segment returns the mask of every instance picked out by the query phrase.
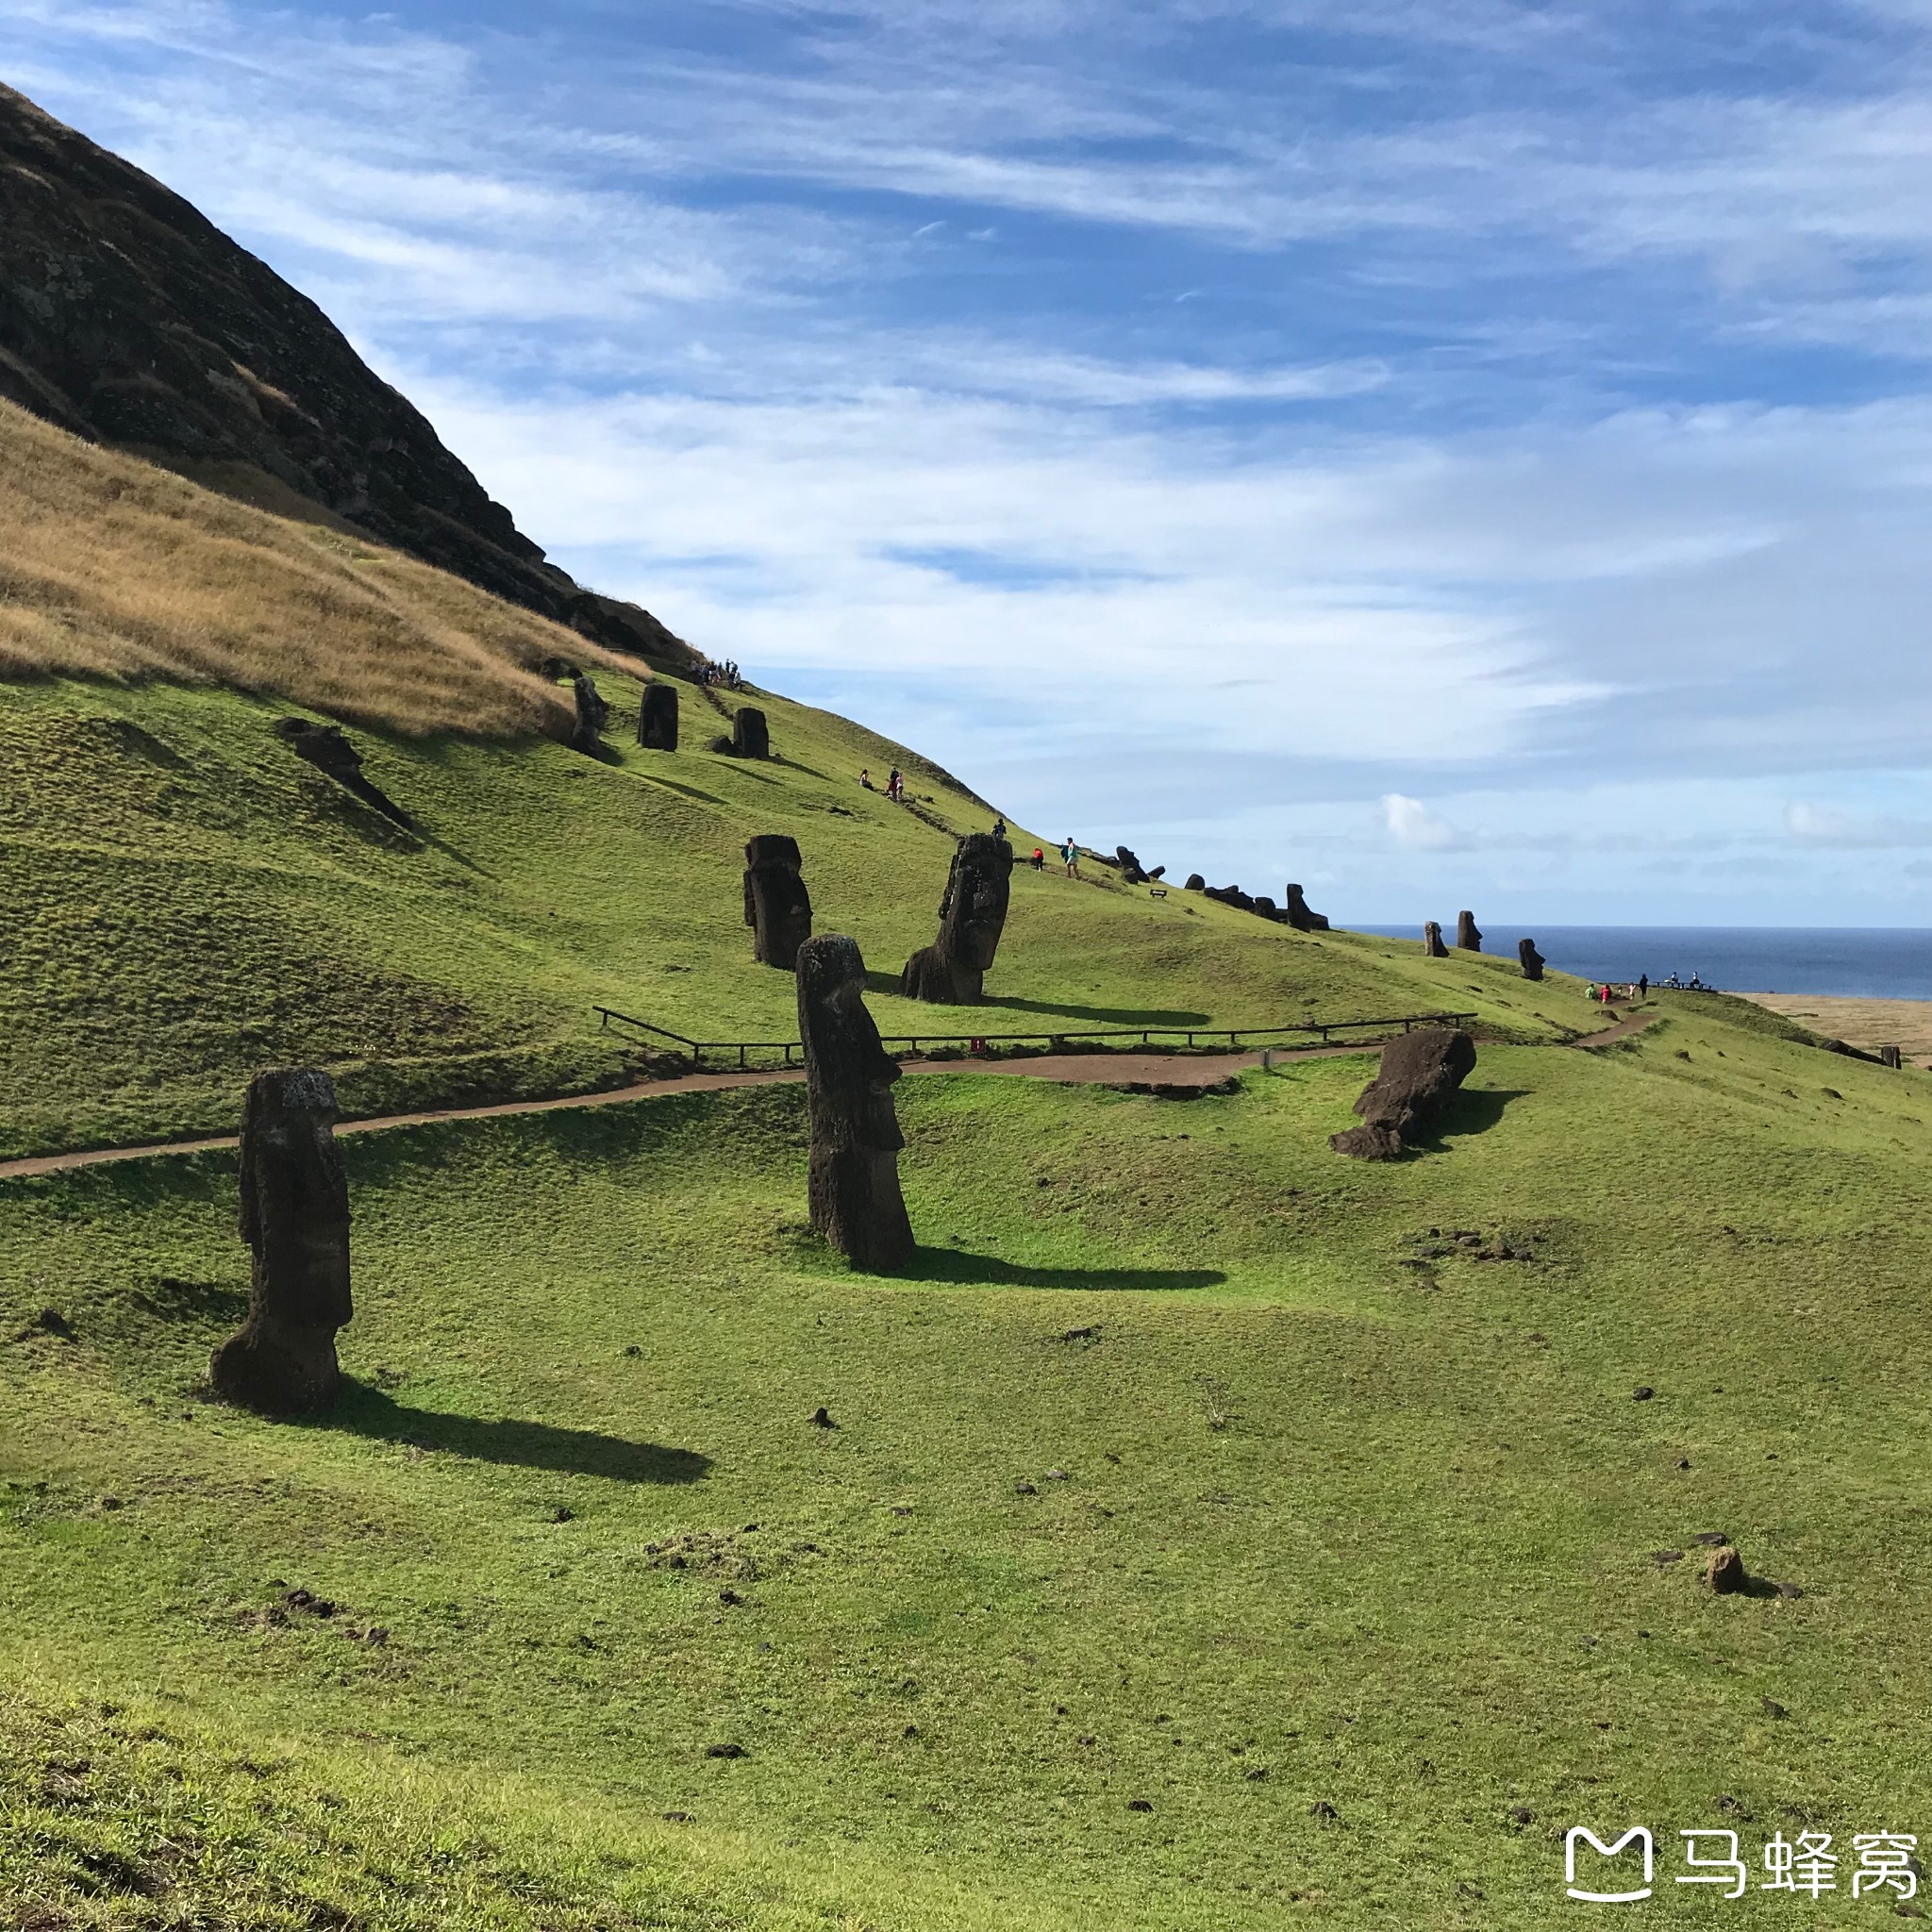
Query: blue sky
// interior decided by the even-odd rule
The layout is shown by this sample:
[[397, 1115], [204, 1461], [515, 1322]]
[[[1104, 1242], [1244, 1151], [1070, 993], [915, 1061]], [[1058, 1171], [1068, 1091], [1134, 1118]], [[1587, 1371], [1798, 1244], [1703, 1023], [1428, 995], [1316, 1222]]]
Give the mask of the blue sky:
[[0, 75], [168, 181], [322, 303], [561, 562], [777, 688], [847, 710], [929, 751], [1027, 824], [1268, 892], [1291, 877], [1342, 917], [1805, 924], [1932, 924], [1932, 0], [1182, 0], [1144, 7], [1080, 0], [557, 0], [344, 10], [235, 0], [0, 0]]

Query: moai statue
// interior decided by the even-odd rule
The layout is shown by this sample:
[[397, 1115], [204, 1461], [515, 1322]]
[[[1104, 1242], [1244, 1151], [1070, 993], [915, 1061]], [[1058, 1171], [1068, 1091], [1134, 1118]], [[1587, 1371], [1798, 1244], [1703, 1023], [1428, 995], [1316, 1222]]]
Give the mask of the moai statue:
[[675, 684], [658, 679], [644, 687], [641, 699], [638, 737], [638, 743], [645, 748], [675, 752], [678, 745], [679, 700]]
[[857, 941], [841, 934], [808, 939], [798, 949], [796, 971], [799, 1026], [807, 1075], [809, 1133], [808, 1196], [811, 1224], [858, 1267], [874, 1273], [892, 1273], [911, 1259], [915, 1244], [899, 1184], [897, 1156], [904, 1143], [890, 1090], [901, 1076], [899, 1066], [884, 1050], [874, 1024], [864, 1004], [865, 968]]
[[1013, 855], [1008, 840], [978, 832], [962, 838], [954, 858], [940, 912], [940, 933], [934, 944], [912, 955], [904, 970], [899, 990], [902, 995], [933, 1003], [973, 1006], [982, 1001], [984, 974], [991, 967], [1008, 908]]
[[351, 1320], [348, 1188], [333, 1132], [338, 1108], [332, 1082], [325, 1073], [308, 1069], [265, 1072], [250, 1082], [242, 1119], [240, 1235], [254, 1253], [249, 1315], [242, 1328], [214, 1352], [209, 1377], [217, 1396], [272, 1415], [315, 1411], [329, 1404], [341, 1385], [334, 1334]]
[[1537, 949], [1533, 939], [1525, 938], [1519, 941], [1519, 954], [1523, 976], [1528, 981], [1539, 981], [1542, 979], [1546, 961]]
[[1466, 909], [1458, 912], [1457, 948], [1479, 953], [1482, 948], [1482, 935], [1475, 923], [1473, 913]]
[[746, 707], [739, 709], [734, 715], [732, 740], [733, 755], [741, 758], [764, 759], [770, 757], [769, 734], [765, 715], [760, 708]]
[[1454, 1098], [1477, 1059], [1472, 1036], [1459, 1029], [1424, 1028], [1394, 1038], [1384, 1046], [1377, 1076], [1357, 1098], [1354, 1110], [1363, 1118], [1363, 1125], [1330, 1137], [1330, 1144], [1337, 1152], [1368, 1159], [1392, 1159], [1424, 1138]]
[[1443, 941], [1441, 923], [1431, 921], [1425, 923], [1424, 939], [1425, 957], [1439, 958], [1448, 957], [1448, 950]]
[[602, 735], [608, 722], [610, 708], [588, 675], [580, 674], [574, 678], [573, 687], [576, 716], [571, 743], [573, 748], [593, 756], [598, 750]]
[[787, 835], [757, 835], [745, 846], [746, 869], [743, 875], [744, 923], [754, 930], [754, 959], [790, 972], [794, 969], [800, 946], [810, 937], [812, 915], [808, 893], [801, 874], [802, 859], [796, 841]]
[[1302, 885], [1291, 883], [1285, 887], [1283, 916], [1292, 928], [1302, 932], [1325, 931], [1330, 929], [1330, 920], [1307, 908]]
[[1203, 875], [1197, 873], [1190, 874], [1184, 884], [1183, 890], [1190, 891], [1204, 891], [1206, 888], [1206, 881]]

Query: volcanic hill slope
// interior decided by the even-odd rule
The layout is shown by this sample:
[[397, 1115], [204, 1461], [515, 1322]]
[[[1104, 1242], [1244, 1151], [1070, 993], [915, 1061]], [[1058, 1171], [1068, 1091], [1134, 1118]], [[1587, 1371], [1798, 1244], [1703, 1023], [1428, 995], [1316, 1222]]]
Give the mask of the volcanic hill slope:
[[[1836, 1834], [1927, 1828], [1932, 1614], [1922, 1579], [1932, 1418], [1928, 1079], [1824, 1054], [1787, 1022], [1727, 1000], [1671, 995], [1644, 1031], [1583, 1051], [1562, 1043], [1594, 1023], [1574, 981], [1349, 933], [1301, 935], [1193, 896], [1021, 872], [986, 1008], [917, 1008], [881, 989], [932, 929], [954, 838], [988, 809], [934, 766], [848, 722], [764, 692], [775, 757], [752, 764], [704, 748], [733, 705], [333, 522], [271, 515], [0, 404], [0, 1146], [20, 1153], [231, 1127], [245, 1075], [273, 1060], [331, 1065], [352, 1110], [611, 1084], [635, 1056], [594, 1024], [599, 1002], [710, 1039], [790, 1037], [791, 981], [751, 961], [739, 890], [747, 835], [794, 835], [824, 929], [861, 939], [884, 1030], [1201, 1024], [1467, 1008], [1484, 1037], [1470, 1088], [1413, 1158], [1367, 1164], [1330, 1152], [1374, 1056], [1294, 1062], [1193, 1103], [958, 1072], [900, 1084], [915, 1262], [891, 1280], [849, 1272], [806, 1224], [802, 1091], [783, 1086], [384, 1131], [347, 1139], [358, 1312], [341, 1341], [351, 1389], [325, 1419], [277, 1425], [204, 1401], [208, 1359], [246, 1302], [233, 1159], [199, 1153], [0, 1181], [0, 1927], [395, 1932], [1282, 1932], [1304, 1925], [1544, 1928], [1562, 1909], [1563, 1830], [1656, 1827], [1670, 1886], [1684, 1826]], [[293, 756], [274, 724], [308, 713], [341, 719], [408, 829]], [[602, 756], [569, 750], [552, 655], [588, 663], [617, 708]], [[645, 753], [632, 741], [645, 675], [677, 681], [685, 748]], [[1688, 1923], [1788, 1924], [1790, 1900], [1681, 1890]], [[1757, 1583], [1723, 1598], [1698, 1586], [1699, 1534], [1733, 1536]], [[855, 785], [898, 763], [916, 811]]]

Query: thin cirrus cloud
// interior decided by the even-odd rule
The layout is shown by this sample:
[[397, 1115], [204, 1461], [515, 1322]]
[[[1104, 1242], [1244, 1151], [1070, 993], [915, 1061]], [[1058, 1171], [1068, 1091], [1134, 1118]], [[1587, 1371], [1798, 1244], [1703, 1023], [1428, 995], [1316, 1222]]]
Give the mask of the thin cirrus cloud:
[[1312, 0], [1186, 0], [1154, 10], [1100, 0], [673, 0], [642, 22], [584, 0], [512, 15], [423, 0], [368, 18], [308, 0], [0, 0], [10, 79], [171, 182], [319, 299], [560, 560], [786, 686], [916, 739], [1025, 817], [1261, 879], [1324, 866], [1360, 898], [1422, 883], [1740, 918], [1773, 899], [1838, 919], [1886, 890], [1884, 850], [1916, 842], [1931, 720], [1931, 417], [1923, 374], [1932, 277], [1932, 15], [1905, 0], [1688, 0], [1666, 15], [1592, 0], [1365, 0], [1343, 15]]

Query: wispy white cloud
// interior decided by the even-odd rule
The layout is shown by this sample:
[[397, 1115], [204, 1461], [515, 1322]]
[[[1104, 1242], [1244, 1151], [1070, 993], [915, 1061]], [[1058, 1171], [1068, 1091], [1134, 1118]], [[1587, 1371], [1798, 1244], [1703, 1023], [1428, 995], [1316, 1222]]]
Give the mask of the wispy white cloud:
[[1388, 792], [1380, 800], [1383, 818], [1388, 834], [1400, 847], [1418, 852], [1441, 852], [1454, 850], [1467, 841], [1463, 834], [1420, 799], [1398, 792]]

